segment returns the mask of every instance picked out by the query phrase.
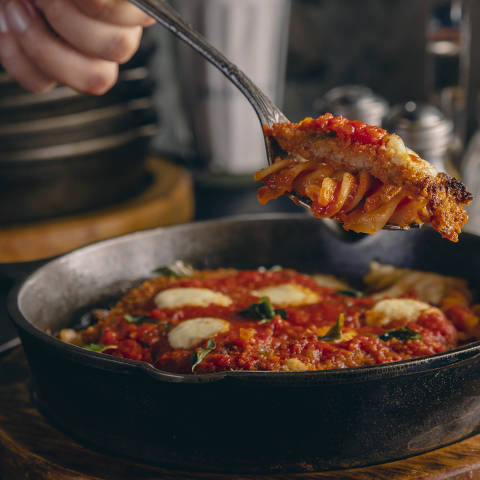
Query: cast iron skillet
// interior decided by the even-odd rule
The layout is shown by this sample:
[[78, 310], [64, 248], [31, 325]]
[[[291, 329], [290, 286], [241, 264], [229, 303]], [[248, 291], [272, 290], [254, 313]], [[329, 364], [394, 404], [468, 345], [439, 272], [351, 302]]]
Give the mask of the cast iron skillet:
[[199, 268], [228, 266], [248, 269], [277, 264], [310, 272], [331, 272], [357, 283], [372, 260], [467, 277], [475, 288], [480, 285], [480, 237], [463, 233], [459, 244], [449, 243], [429, 228], [408, 232], [383, 232], [351, 242], [335, 235], [321, 222], [302, 214], [244, 217], [177, 226], [132, 234], [84, 248], [47, 263], [28, 277], [9, 296], [9, 311], [19, 331], [31, 368], [34, 396], [41, 410], [60, 427], [88, 445], [101, 450], [147, 462], [189, 469], [230, 472], [309, 471], [352, 467], [383, 462], [424, 452], [457, 441], [478, 431], [480, 423], [480, 341], [444, 354], [404, 362], [344, 370], [309, 372], [233, 372], [199, 375], [180, 375], [156, 370], [147, 364], [105, 356], [60, 342], [44, 332], [66, 326], [90, 307], [105, 305], [120, 296], [127, 288], [148, 277], [154, 268], [181, 258]]

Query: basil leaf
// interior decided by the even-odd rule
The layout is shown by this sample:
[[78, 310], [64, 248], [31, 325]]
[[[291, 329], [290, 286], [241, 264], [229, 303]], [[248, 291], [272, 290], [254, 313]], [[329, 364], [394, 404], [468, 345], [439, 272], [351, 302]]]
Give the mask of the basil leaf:
[[317, 340], [329, 342], [330, 341], [340, 340], [342, 335], [342, 331], [344, 324], [344, 320], [345, 316], [344, 313], [341, 313], [338, 318], [336, 322], [329, 330], [324, 336], [319, 336]]
[[385, 332], [383, 334], [377, 335], [381, 340], [388, 341], [394, 338], [402, 341], [413, 340], [421, 340], [422, 334], [412, 329], [406, 325], [405, 325], [398, 329], [392, 329]]
[[238, 315], [249, 318], [256, 318], [260, 320], [259, 324], [264, 324], [270, 322], [276, 315], [280, 315], [284, 319], [288, 319], [288, 313], [283, 309], [275, 309], [272, 305], [268, 297], [263, 297], [256, 303], [252, 304], [244, 310], [237, 312]]
[[136, 315], [126, 314], [125, 313], [124, 318], [128, 323], [143, 323], [147, 322], [152, 323], [150, 317], [145, 315]]
[[216, 348], [216, 344], [214, 340], [210, 338], [207, 343], [207, 344], [206, 348], [198, 348], [191, 356], [192, 368], [192, 372], [194, 372], [195, 367], [204, 360], [207, 355], [213, 350]]
[[116, 345], [111, 345], [93, 344], [94, 343], [86, 345], [82, 348], [84, 348], [88, 350], [100, 353], [104, 352], [105, 350], [112, 349], [116, 349], [119, 347]]
[[152, 272], [162, 276], [185, 277], [189, 277], [194, 275], [194, 270], [193, 266], [187, 263], [180, 260], [177, 260], [172, 264], [168, 266], [161, 266]]
[[353, 289], [348, 288], [350, 289], [339, 290], [333, 293], [351, 297], [359, 298], [363, 297], [363, 292]]
[[268, 297], [261, 297], [259, 301], [250, 305], [250, 306], [245, 309], [238, 312], [238, 314], [244, 317], [250, 317], [257, 318], [261, 320], [270, 320], [274, 318], [275, 314], [275, 310], [270, 301]]

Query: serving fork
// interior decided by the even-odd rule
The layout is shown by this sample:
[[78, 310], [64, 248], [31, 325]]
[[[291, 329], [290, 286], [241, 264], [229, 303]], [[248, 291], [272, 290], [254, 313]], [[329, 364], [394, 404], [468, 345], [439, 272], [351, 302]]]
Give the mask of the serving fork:
[[[164, 0], [128, 0], [149, 15], [196, 51], [225, 75], [240, 91], [244, 95], [255, 111], [260, 122], [265, 142], [268, 164], [273, 163], [279, 152], [283, 152], [276, 142], [265, 135], [263, 126], [271, 127], [276, 123], [287, 122], [289, 121], [280, 109], [233, 63], [229, 60], [217, 49], [213, 46], [199, 33], [184, 21], [176, 11]], [[311, 205], [292, 193], [288, 196], [298, 205], [311, 211]], [[413, 224], [407, 227], [401, 227], [387, 224], [383, 228], [389, 230], [407, 230], [418, 227], [418, 224]]]

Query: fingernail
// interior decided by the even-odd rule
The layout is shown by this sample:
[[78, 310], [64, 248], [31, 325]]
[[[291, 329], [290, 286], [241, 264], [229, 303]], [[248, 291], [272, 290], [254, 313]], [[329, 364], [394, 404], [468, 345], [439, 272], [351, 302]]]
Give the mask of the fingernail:
[[8, 26], [4, 11], [2, 7], [0, 7], [0, 34], [3, 34], [8, 33]]
[[19, 33], [23, 33], [27, 29], [36, 13], [35, 9], [28, 1], [18, 0], [11, 0], [6, 4], [5, 9], [7, 22], [9, 27], [13, 30]]
[[154, 24], [155, 22], [155, 20], [153, 18], [149, 17], [147, 17], [143, 23], [142, 26], [144, 27], [148, 27]]

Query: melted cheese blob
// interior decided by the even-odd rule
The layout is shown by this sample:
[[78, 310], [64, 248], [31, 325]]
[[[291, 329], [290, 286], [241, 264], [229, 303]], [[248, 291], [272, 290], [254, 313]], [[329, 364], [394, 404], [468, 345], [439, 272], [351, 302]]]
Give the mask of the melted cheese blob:
[[221, 293], [205, 288], [182, 287], [180, 288], [174, 288], [165, 290], [157, 294], [154, 300], [157, 307], [160, 308], [176, 308], [186, 306], [197, 306], [206, 307], [211, 304], [214, 304], [222, 306], [229, 306], [233, 301], [227, 296]]
[[171, 330], [168, 335], [168, 339], [170, 346], [174, 349], [189, 349], [197, 345], [203, 341], [220, 333], [223, 333], [229, 330], [230, 326], [229, 322], [222, 319], [210, 317], [200, 317], [183, 321]]
[[308, 366], [297, 358], [291, 358], [287, 360], [285, 367], [286, 370], [291, 371], [304, 371], [308, 370]]
[[366, 312], [366, 320], [367, 324], [382, 327], [394, 321], [400, 321], [413, 322], [417, 320], [421, 314], [427, 311], [436, 311], [440, 312], [440, 310], [424, 302], [411, 299], [387, 299], [379, 301], [371, 310]]
[[81, 346], [82, 344], [82, 337], [81, 333], [76, 331], [72, 329], [62, 329], [59, 334], [59, 338], [63, 341], [71, 344]]
[[321, 298], [313, 291], [300, 285], [294, 284], [282, 284], [263, 288], [250, 292], [254, 295], [260, 297], [268, 297], [271, 303], [278, 306], [297, 306], [317, 303]]

